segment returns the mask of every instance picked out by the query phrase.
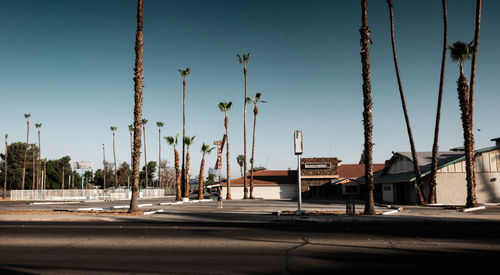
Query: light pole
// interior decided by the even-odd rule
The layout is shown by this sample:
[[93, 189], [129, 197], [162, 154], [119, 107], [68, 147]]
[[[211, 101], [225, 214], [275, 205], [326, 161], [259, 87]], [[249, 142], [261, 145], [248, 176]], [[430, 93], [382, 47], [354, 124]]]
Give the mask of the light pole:
[[297, 172], [298, 174], [298, 209], [296, 212], [297, 215], [302, 215], [303, 213], [302, 209], [301, 186], [301, 155], [303, 152], [302, 131], [297, 129], [294, 133], [294, 151], [296, 156], [297, 154], [298, 164]]

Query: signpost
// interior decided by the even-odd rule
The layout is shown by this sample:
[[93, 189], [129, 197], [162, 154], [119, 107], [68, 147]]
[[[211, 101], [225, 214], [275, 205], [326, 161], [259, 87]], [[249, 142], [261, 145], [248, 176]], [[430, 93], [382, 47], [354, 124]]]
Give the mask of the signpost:
[[302, 204], [301, 191], [301, 155], [303, 152], [302, 131], [297, 129], [294, 133], [294, 151], [296, 156], [297, 154], [298, 162], [298, 170], [297, 168], [298, 175], [298, 209], [296, 212], [297, 215], [302, 215], [303, 213], [302, 209], [301, 208]]
[[82, 195], [83, 197], [84, 189], [84, 170], [93, 170], [93, 163], [91, 162], [79, 161], [81, 162], [73, 162], [73, 169], [78, 170], [76, 169], [80, 169], [81, 170], [82, 180], [81, 188], [82, 190]]

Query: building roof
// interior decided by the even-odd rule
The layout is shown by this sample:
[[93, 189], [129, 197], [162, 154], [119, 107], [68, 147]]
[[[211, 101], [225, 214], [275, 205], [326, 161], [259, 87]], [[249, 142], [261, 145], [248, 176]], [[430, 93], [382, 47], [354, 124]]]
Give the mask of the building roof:
[[[365, 165], [363, 164], [343, 164], [338, 166], [339, 179], [340, 178], [356, 178], [363, 177], [365, 173]], [[386, 164], [373, 164], [373, 171], [374, 173], [383, 169], [385, 165]]]
[[[297, 170], [261, 170], [253, 173], [253, 182], [254, 186], [275, 186], [285, 184], [297, 184]], [[241, 178], [231, 179], [231, 186], [243, 186], [243, 177], [239, 177]], [[247, 177], [247, 186], [250, 182], [250, 175], [248, 172]], [[222, 182], [221, 185], [226, 187], [227, 183], [226, 182]]]

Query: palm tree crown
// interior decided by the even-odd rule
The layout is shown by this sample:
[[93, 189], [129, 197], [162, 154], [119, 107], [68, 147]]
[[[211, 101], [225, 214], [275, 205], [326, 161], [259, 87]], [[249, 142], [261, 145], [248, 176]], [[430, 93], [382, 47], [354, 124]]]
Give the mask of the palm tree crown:
[[218, 105], [218, 106], [220, 110], [220, 111], [225, 112], [229, 111], [230, 110], [232, 106], [232, 102], [220, 102]]
[[111, 126], [110, 128], [112, 132], [115, 132], [117, 129], [117, 127], [115, 126]]
[[186, 78], [190, 73], [190, 69], [189, 67], [183, 70], [179, 69], [178, 70], [179, 74], [180, 72], [181, 77]]
[[160, 128], [164, 126], [164, 123], [162, 122], [156, 122], [158, 128], [159, 126]]
[[183, 142], [184, 140], [184, 144], [188, 147], [187, 148], [189, 151], [189, 147], [194, 144], [194, 142], [195, 136], [189, 137], [190, 136], [185, 136]]
[[466, 43], [459, 41], [455, 41], [457, 42], [452, 42], [449, 46], [451, 59], [455, 62], [458, 62], [459, 66], [462, 67], [464, 62], [465, 61], [471, 58], [472, 53], [473, 55], [474, 47], [473, 42], [467, 43]]
[[211, 147], [208, 145], [204, 143], [203, 142], [201, 149], [201, 153], [202, 151], [203, 155], [208, 154], [216, 147]]
[[179, 134], [178, 133], [175, 137], [175, 138], [171, 136], [164, 137], [167, 142], [168, 142], [170, 146], [171, 145], [175, 147], [178, 143], [178, 138]]
[[250, 55], [252, 54], [248, 53], [247, 54], [243, 54], [242, 56], [238, 54], [236, 56], [238, 57], [239, 61], [239, 63], [245, 65], [245, 67], [248, 63], [250, 59]]

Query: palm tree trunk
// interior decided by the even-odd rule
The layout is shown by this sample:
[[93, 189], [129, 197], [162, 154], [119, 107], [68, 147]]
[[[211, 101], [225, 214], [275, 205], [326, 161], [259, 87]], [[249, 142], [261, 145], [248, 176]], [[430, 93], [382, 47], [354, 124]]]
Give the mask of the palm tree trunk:
[[190, 192], [190, 187], [189, 183], [190, 177], [190, 157], [189, 150], [188, 148], [186, 155], [186, 169], [185, 171], [186, 175], [185, 192], [185, 198], [189, 198]]
[[35, 190], [36, 180], [36, 168], [35, 164], [36, 154], [36, 148], [37, 147], [33, 146], [33, 150], [32, 155], [33, 153], [32, 160], [33, 169], [32, 174], [32, 190]]
[[[227, 200], [231, 200], [230, 181], [230, 156], [229, 145], [228, 126], [228, 118], [226, 113], [225, 117], [225, 121], [226, 137], [226, 148], [227, 156], [226, 154], [227, 160], [227, 191], [226, 198]], [[244, 180], [246, 177], [246, 175], [245, 175]], [[246, 174], [246, 170], [245, 173]]]
[[437, 170], [438, 148], [439, 129], [440, 121], [440, 114], [441, 110], [442, 100], [444, 81], [444, 77], [446, 61], [447, 39], [448, 26], [447, 19], [447, 13], [446, 0], [442, 0], [443, 22], [444, 26], [443, 41], [443, 46], [441, 68], [439, 88], [438, 101], [436, 114], [436, 118], [433, 144], [430, 177], [430, 188], [428, 200], [429, 203], [436, 203], [435, 195], [436, 197], [436, 176]]
[[461, 113], [462, 126], [463, 128], [466, 170], [467, 194], [466, 207], [474, 207], [478, 205], [476, 195], [476, 187], [474, 171], [475, 169], [473, 135], [472, 130], [470, 127], [471, 123], [470, 108], [470, 104], [468, 101], [468, 85], [467, 80], [463, 71], [463, 67], [460, 65], [460, 75], [459, 79], [457, 83], [458, 85], [457, 92], [458, 90], [458, 97], [460, 105]]
[[106, 189], [106, 173], [107, 167], [106, 169], [107, 164], [106, 166], [105, 153], [105, 148], [103, 143], [103, 189]]
[[256, 124], [256, 119], [258, 112], [257, 104], [256, 106], [255, 104], [254, 111], [254, 115], [253, 134], [252, 148], [251, 163], [251, 167], [250, 174], [251, 172], [250, 181], [250, 198], [253, 199], [254, 199], [253, 192], [253, 176], [254, 170], [254, 154], [255, 142]]
[[145, 168], [145, 187], [148, 188], [148, 175], [149, 177], [148, 170], [147, 154], [146, 151], [146, 137], [145, 126], [143, 126], [144, 142], [144, 150]]
[[137, 15], [137, 27], [136, 36], [135, 53], [136, 57], [135, 61], [134, 88], [134, 98], [135, 102], [134, 109], [134, 149], [132, 167], [132, 177], [133, 181], [132, 190], [132, 195], [130, 205], [128, 212], [131, 213], [140, 211], [138, 205], [139, 168], [141, 141], [141, 125], [142, 113], [143, 91], [143, 42], [142, 19], [142, 0], [138, 0]]
[[38, 142], [39, 146], [38, 153], [38, 161], [37, 178], [37, 189], [41, 189], [41, 177], [40, 179], [41, 167], [42, 163], [41, 162], [41, 152], [40, 135], [40, 130], [38, 130]]
[[159, 153], [158, 170], [158, 187], [162, 187], [161, 170], [161, 130], [159, 127], [159, 139], [158, 137], [159, 143]]
[[363, 105], [364, 109], [363, 114], [364, 136], [364, 155], [363, 153], [365, 168], [365, 175], [364, 177], [365, 183], [368, 189], [364, 212], [365, 215], [375, 215], [373, 194], [374, 188], [372, 161], [372, 151], [373, 147], [372, 138], [373, 125], [372, 118], [372, 109], [373, 107], [371, 95], [370, 68], [370, 31], [367, 22], [367, 5], [366, 0], [361, 0], [362, 14], [362, 26], [359, 31], [360, 31], [362, 48], [360, 53], [362, 66], [363, 90]]
[[64, 165], [62, 168], [62, 176], [61, 189], [64, 190], [64, 182], [65, 176], [64, 178], [65, 175], [64, 174], [65, 170], [64, 172]]
[[114, 163], [114, 174], [115, 182], [115, 186], [119, 186], [117, 172], [117, 163], [116, 159], [115, 142], [115, 134], [113, 131], [113, 147]]
[[247, 149], [246, 140], [246, 123], [247, 103], [247, 69], [245, 64], [244, 69], [245, 87], [244, 108], [244, 175], [243, 179], [244, 187], [244, 199], [248, 199], [247, 178], [247, 160], [246, 147]]
[[202, 200], [203, 198], [203, 184], [204, 168], [205, 160], [205, 156], [203, 153], [203, 155], [200, 167], [199, 182], [198, 199], [198, 200]]
[[27, 121], [27, 138], [25, 151], [24, 156], [23, 165], [22, 176], [22, 180], [21, 189], [24, 190], [25, 182], [26, 168], [26, 164], [27, 154], [29, 143], [29, 118]]
[[182, 161], [181, 176], [181, 180], [182, 184], [181, 187], [185, 190], [184, 188], [186, 183], [185, 184], [186, 177], [185, 172], [185, 146], [184, 142], [185, 134], [185, 107], [186, 103], [185, 96], [186, 78], [184, 76], [183, 83], [183, 127], [182, 146]]
[[471, 66], [471, 76], [469, 96], [469, 106], [467, 122], [467, 131], [466, 131], [468, 135], [466, 143], [464, 144], [466, 156], [466, 160], [470, 163], [470, 167], [466, 168], [469, 175], [467, 175], [467, 192], [466, 207], [474, 207], [478, 206], [477, 198], [476, 193], [476, 186], [474, 170], [475, 164], [474, 147], [473, 122], [473, 110], [474, 94], [475, 74], [476, 70], [477, 54], [479, 40], [480, 28], [482, 0], [477, 0], [476, 11], [475, 31], [474, 40], [474, 49], [472, 57]]
[[180, 201], [181, 199], [182, 194], [181, 189], [181, 178], [179, 164], [179, 155], [177, 150], [174, 146], [175, 163], [176, 177], [176, 201]]
[[425, 204], [425, 202], [422, 194], [423, 190], [423, 185], [421, 179], [421, 174], [415, 147], [411, 128], [408, 114], [406, 106], [405, 99], [400, 76], [397, 58], [395, 42], [394, 33], [394, 21], [392, 0], [387, 1], [389, 7], [390, 17], [391, 33], [391, 37], [393, 56], [397, 80], [400, 94], [401, 102], [405, 119], [407, 131], [409, 139], [412, 156], [413, 162], [414, 171], [416, 179], [418, 197], [418, 201], [419, 205]]
[[5, 152], [4, 169], [4, 178], [3, 195], [3, 199], [7, 198], [6, 197], [6, 193], [7, 189], [6, 190], [7, 182], [7, 163], [8, 151], [8, 147], [7, 138], [5, 141]]

